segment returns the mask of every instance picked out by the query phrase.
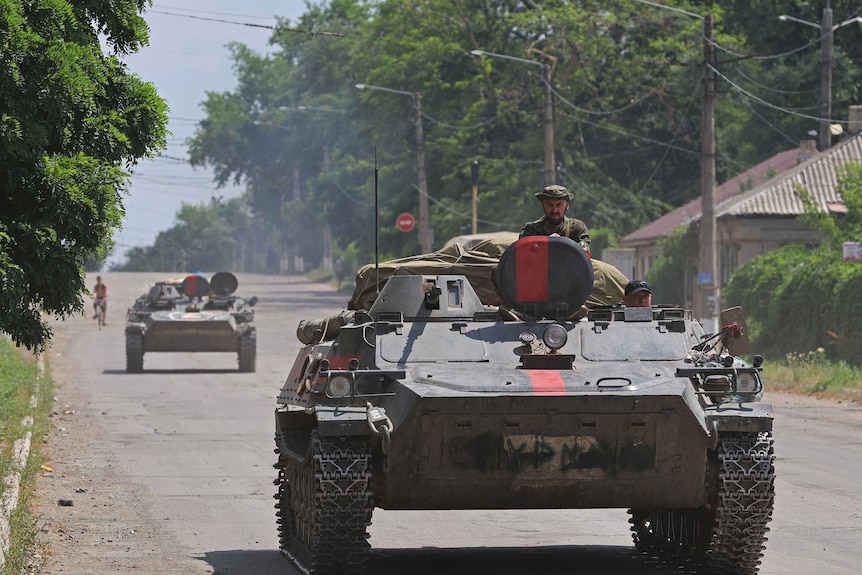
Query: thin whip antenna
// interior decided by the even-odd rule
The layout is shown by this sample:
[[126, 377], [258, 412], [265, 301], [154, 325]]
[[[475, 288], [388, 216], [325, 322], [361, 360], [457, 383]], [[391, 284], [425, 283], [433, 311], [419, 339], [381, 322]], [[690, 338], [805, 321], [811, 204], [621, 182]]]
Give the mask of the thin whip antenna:
[[375, 280], [376, 296], [379, 296], [380, 291], [379, 278], [380, 280], [379, 267], [379, 215], [378, 186], [379, 176], [377, 150], [375, 145], [374, 152], [374, 196], [375, 208], [374, 212], [375, 222]]

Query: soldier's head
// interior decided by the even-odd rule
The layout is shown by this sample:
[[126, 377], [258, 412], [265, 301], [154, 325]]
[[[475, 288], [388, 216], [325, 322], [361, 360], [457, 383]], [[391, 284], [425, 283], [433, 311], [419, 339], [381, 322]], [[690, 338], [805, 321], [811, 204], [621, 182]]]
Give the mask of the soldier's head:
[[547, 221], [554, 225], [560, 225], [565, 219], [565, 213], [572, 199], [572, 195], [564, 186], [558, 185], [551, 185], [545, 187], [534, 195], [540, 200]]
[[650, 307], [652, 295], [651, 287], [648, 282], [641, 280], [632, 280], [627, 283], [624, 292], [623, 303], [628, 307]]

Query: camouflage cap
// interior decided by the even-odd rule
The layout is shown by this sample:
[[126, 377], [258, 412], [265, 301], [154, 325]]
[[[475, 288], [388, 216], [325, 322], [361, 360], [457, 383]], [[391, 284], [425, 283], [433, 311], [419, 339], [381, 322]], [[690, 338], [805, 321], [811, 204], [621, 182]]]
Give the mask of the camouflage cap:
[[571, 202], [573, 198], [572, 194], [562, 185], [551, 185], [546, 187], [542, 190], [534, 195], [541, 201], [548, 199], [564, 199]]

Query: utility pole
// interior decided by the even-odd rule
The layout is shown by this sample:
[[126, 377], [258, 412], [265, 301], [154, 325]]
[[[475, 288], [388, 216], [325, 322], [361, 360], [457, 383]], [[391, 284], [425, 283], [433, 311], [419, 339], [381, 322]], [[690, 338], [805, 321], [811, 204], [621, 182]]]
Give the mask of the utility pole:
[[702, 171], [701, 176], [702, 200], [702, 216], [700, 225], [699, 248], [699, 271], [697, 281], [700, 304], [696, 307], [699, 318], [712, 318], [717, 321], [720, 308], [720, 283], [716, 239], [716, 222], [714, 192], [715, 188], [715, 75], [713, 67], [715, 62], [715, 48], [713, 36], [713, 14], [707, 14], [703, 21], [704, 35], [704, 70], [703, 74], [704, 94], [702, 117]]
[[826, 6], [823, 10], [821, 26], [821, 97], [820, 108], [821, 116], [819, 136], [819, 144], [821, 152], [828, 149], [831, 144], [830, 122], [831, 116], [831, 102], [832, 66], [834, 30], [832, 24], [832, 9]]
[[819, 108], [820, 112], [819, 149], [823, 151], [831, 146], [831, 137], [830, 126], [832, 110], [831, 102], [832, 96], [831, 90], [832, 78], [834, 31], [849, 24], [862, 22], [862, 16], [855, 16], [836, 25], [832, 24], [833, 18], [832, 11], [827, 2], [828, 7], [824, 8], [820, 25], [788, 15], [783, 14], [778, 17], [780, 21], [791, 21], [803, 24], [819, 29], [820, 33], [820, 51], [821, 95]]
[[544, 161], [544, 180], [545, 186], [556, 184], [556, 167], [554, 147], [554, 113], [550, 66], [546, 64], [542, 64], [542, 80], [545, 92], [544, 125], [544, 142], [545, 148]]

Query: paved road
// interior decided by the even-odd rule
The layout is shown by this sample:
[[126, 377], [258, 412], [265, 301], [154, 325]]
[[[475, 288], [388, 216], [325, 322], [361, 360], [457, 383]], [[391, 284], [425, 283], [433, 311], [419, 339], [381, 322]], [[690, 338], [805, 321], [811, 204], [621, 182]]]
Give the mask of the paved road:
[[[325, 316], [344, 307], [349, 294], [293, 277], [240, 275], [238, 295], [257, 295], [258, 357], [256, 374], [238, 373], [235, 354], [147, 354], [143, 374], [125, 374], [123, 323], [125, 309], [159, 274], [102, 273], [109, 288], [108, 326], [100, 332], [88, 317], [54, 323], [56, 339], [48, 361], [58, 385], [53, 431], [47, 435], [45, 448], [54, 471], [39, 478], [39, 509], [44, 540], [53, 549], [42, 573], [69, 575], [112, 573], [270, 575], [295, 573], [278, 551], [273, 504], [273, 413], [277, 392], [300, 346], [294, 334], [299, 319]], [[601, 575], [678, 573], [670, 568], [645, 563], [634, 557], [625, 511], [387, 512], [376, 510], [371, 530], [371, 572], [377, 575], [449, 573], [456, 575], [494, 573], [499, 575], [580, 573]], [[773, 394], [770, 399], [776, 404], [777, 504], [762, 574], [805, 574], [856, 575], [862, 554], [858, 541], [862, 518], [857, 478], [862, 477], [862, 412], [859, 406]]]

